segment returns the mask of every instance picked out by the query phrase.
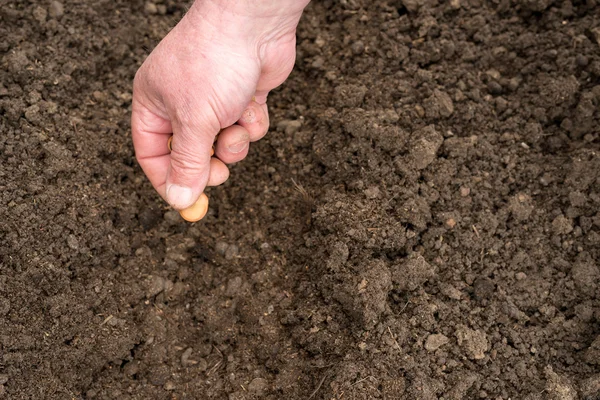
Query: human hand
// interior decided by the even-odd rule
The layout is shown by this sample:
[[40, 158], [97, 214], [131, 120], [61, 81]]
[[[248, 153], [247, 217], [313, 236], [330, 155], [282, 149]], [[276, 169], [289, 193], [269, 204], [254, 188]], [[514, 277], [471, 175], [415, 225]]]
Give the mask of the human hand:
[[[227, 180], [229, 173], [226, 163], [240, 162], [247, 155], [250, 142], [258, 140], [266, 134], [269, 126], [269, 117], [266, 103], [268, 92], [283, 83], [293, 68], [295, 60], [295, 31], [303, 9], [309, 0], [243, 0], [235, 2], [224, 0], [197, 0], [180, 22], [157, 46], [137, 72], [134, 82], [132, 113], [132, 136], [138, 162], [159, 194], [174, 208], [181, 210], [193, 205], [206, 186], [216, 186]], [[217, 133], [220, 137], [215, 146], [215, 157], [211, 157], [211, 149]], [[172, 134], [172, 153], [168, 150], [167, 142]]]

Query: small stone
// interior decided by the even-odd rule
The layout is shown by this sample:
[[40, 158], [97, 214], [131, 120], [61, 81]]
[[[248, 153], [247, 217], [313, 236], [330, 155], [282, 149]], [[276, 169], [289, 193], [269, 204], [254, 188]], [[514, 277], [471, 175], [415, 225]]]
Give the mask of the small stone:
[[195, 360], [190, 359], [191, 355], [192, 355], [193, 349], [190, 347], [185, 350], [182, 354], [181, 359], [181, 363], [183, 367], [188, 367], [197, 363]]
[[8, 375], [6, 374], [0, 374], [0, 385], [3, 385], [7, 383], [9, 379]]
[[24, 114], [26, 119], [31, 123], [35, 125], [36, 124], [40, 122], [41, 122], [41, 118], [39, 106], [35, 104], [24, 110]]
[[516, 272], [515, 278], [518, 280], [516, 281], [521, 281], [527, 278], [527, 275], [523, 272], [519, 272], [517, 274]]
[[589, 63], [589, 58], [584, 55], [578, 54], [576, 57], [576, 64], [580, 67], [584, 67], [588, 65]]
[[53, 18], [57, 19], [63, 16], [64, 14], [64, 7], [62, 3], [58, 1], [51, 1], [50, 5], [49, 6], [48, 12], [51, 18]]
[[164, 384], [163, 388], [168, 391], [174, 390], [176, 388], [174, 383], [172, 381], [168, 381]]
[[454, 106], [452, 100], [448, 94], [442, 91], [435, 89], [433, 93], [429, 98], [425, 100], [424, 104], [425, 108], [425, 112], [428, 118], [438, 119], [439, 118], [448, 118], [453, 114], [454, 110]]
[[228, 281], [226, 289], [226, 295], [232, 297], [236, 296], [240, 291], [243, 283], [242, 278], [238, 276], [233, 278]]
[[449, 343], [449, 338], [442, 334], [432, 334], [427, 337], [427, 338], [424, 346], [427, 351], [434, 351], [436, 350], [445, 344]]
[[498, 82], [494, 81], [490, 81], [487, 86], [490, 93], [494, 95], [498, 95], [502, 93], [502, 87]]
[[465, 326], [459, 326], [456, 331], [456, 336], [458, 341], [458, 345], [461, 346], [466, 353], [467, 357], [474, 360], [479, 360], [485, 358], [485, 353], [489, 348], [489, 344], [485, 333], [479, 330], [473, 330]]
[[219, 255], [224, 256], [229, 246], [229, 244], [225, 242], [221, 241], [218, 241], [215, 245], [215, 250]]
[[46, 9], [39, 6], [33, 10], [33, 17], [41, 24], [45, 23], [46, 22], [47, 14], [48, 14]]
[[450, 0], [449, 4], [452, 9], [456, 10], [460, 9], [461, 5], [460, 0]]
[[67, 238], [67, 245], [73, 250], [78, 250], [79, 246], [79, 244], [78, 240], [76, 236], [72, 234], [70, 234]]
[[466, 197], [470, 195], [471, 189], [467, 187], [461, 187], [460, 189], [460, 193], [461, 197]]
[[441, 284], [440, 285], [440, 292], [444, 295], [451, 299], [456, 300], [460, 300], [462, 297], [460, 290], [449, 284], [445, 284], [443, 283]]
[[278, 132], [283, 132], [287, 135], [292, 135], [298, 131], [301, 127], [302, 125], [302, 121], [298, 120], [283, 120], [278, 123], [276, 128]]
[[152, 2], [146, 2], [144, 7], [144, 11], [148, 14], [149, 14], [153, 15], [158, 13], [158, 9], [156, 4]]
[[552, 228], [555, 234], [562, 235], [568, 234], [573, 231], [573, 224], [572, 220], [562, 215], [558, 215], [553, 221], [552, 224]]
[[201, 358], [197, 360], [196, 368], [201, 372], [203, 372], [207, 370], [208, 368], [208, 363], [205, 358]]
[[169, 210], [164, 214], [164, 218], [166, 222], [170, 225], [175, 225], [181, 223], [183, 220], [180, 215], [176, 210]]
[[511, 78], [508, 82], [507, 88], [512, 91], [513, 91], [517, 90], [521, 83], [521, 80], [517, 78]]
[[139, 362], [138, 362], [134, 360], [127, 363], [123, 368], [123, 373], [127, 376], [131, 377], [135, 375], [139, 372]]
[[95, 91], [92, 93], [93, 99], [99, 102], [103, 102], [103, 101], [107, 100], [107, 94], [101, 91]]
[[165, 290], [166, 284], [166, 280], [163, 278], [159, 276], [150, 276], [149, 279], [147, 288], [146, 293], [146, 297], [149, 298], [153, 297]]
[[266, 379], [260, 378], [256, 378], [252, 380], [248, 386], [248, 390], [250, 393], [254, 393], [258, 395], [262, 395], [265, 393], [268, 388], [268, 382]]
[[236, 245], [230, 245], [225, 252], [225, 257], [227, 260], [231, 260], [239, 256], [239, 247]]
[[433, 125], [429, 125], [413, 133], [409, 146], [407, 160], [408, 164], [419, 170], [425, 169], [428, 166], [436, 159], [437, 153], [444, 140], [443, 136], [437, 131]]
[[358, 55], [362, 54], [365, 50], [365, 46], [363, 42], [361, 41], [357, 41], [352, 44], [351, 49], [353, 53], [353, 54]]
[[370, 199], [376, 199], [381, 197], [381, 193], [379, 187], [376, 186], [372, 186], [364, 190], [364, 192], [367, 198]]
[[451, 218], [449, 218], [445, 223], [447, 227], [449, 227], [451, 229], [455, 227], [457, 223], [455, 219]]

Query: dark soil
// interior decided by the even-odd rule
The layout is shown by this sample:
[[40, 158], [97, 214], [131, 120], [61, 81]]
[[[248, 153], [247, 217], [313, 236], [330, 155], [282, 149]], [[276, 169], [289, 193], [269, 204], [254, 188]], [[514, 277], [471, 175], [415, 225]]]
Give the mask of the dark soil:
[[212, 209], [204, 222], [185, 224], [154, 192], [135, 161], [129, 130], [132, 78], [144, 58], [185, 11], [181, 2], [104, 1], [20, 1], [0, 2], [0, 398], [21, 399], [600, 399], [600, 7], [595, 0], [376, 0], [314, 1], [299, 28], [297, 68], [288, 82], [270, 97], [272, 133], [254, 146], [248, 159], [233, 167], [230, 182], [210, 191]]

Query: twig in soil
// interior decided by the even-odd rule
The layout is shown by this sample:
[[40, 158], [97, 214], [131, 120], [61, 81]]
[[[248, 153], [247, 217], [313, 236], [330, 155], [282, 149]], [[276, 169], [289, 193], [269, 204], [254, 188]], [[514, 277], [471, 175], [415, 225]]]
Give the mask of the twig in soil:
[[304, 221], [306, 226], [309, 227], [311, 226], [312, 218], [312, 211], [314, 200], [307, 190], [299, 184], [292, 178], [291, 180], [294, 186], [295, 190], [299, 193], [304, 206], [306, 214], [306, 220]]
[[327, 371], [322, 378], [316, 388], [311, 394], [308, 398], [307, 400], [311, 400], [318, 392], [326, 379], [328, 375], [329, 371]]
[[222, 364], [224, 357], [222, 353], [217, 347], [213, 345], [214, 349], [219, 353], [220, 358], [214, 366], [208, 370], [207, 374], [205, 375], [209, 376], [213, 373], [217, 371], [218, 369]]
[[104, 319], [104, 321], [99, 325], [102, 326], [104, 325], [113, 318], [113, 315], [109, 315], [108, 317]]
[[401, 350], [401, 348], [398, 343], [389, 326], [387, 328], [390, 335], [396, 345], [396, 347], [399, 349], [397, 350]]
[[373, 379], [377, 382], [378, 382], [377, 378], [376, 378], [373, 376], [368, 376], [364, 378], [357, 381], [350, 386], [354, 386], [364, 381], [368, 380]]
[[403, 312], [407, 307], [410, 302], [409, 299], [400, 311], [399, 315], [400, 314], [404, 313]]
[[472, 225], [472, 228], [478, 239], [479, 238], [480, 240], [480, 235], [475, 225]]

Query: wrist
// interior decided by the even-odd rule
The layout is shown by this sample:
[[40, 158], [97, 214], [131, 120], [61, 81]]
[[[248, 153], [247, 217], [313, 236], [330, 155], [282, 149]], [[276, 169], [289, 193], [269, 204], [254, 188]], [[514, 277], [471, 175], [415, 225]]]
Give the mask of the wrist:
[[256, 46], [257, 49], [270, 42], [289, 35], [294, 35], [303, 10], [310, 0], [241, 0], [237, 1], [225, 0], [196, 0], [186, 15], [186, 19], [198, 27], [207, 24], [220, 28], [221, 36], [208, 39], [218, 41], [231, 41], [233, 45], [243, 43]]

